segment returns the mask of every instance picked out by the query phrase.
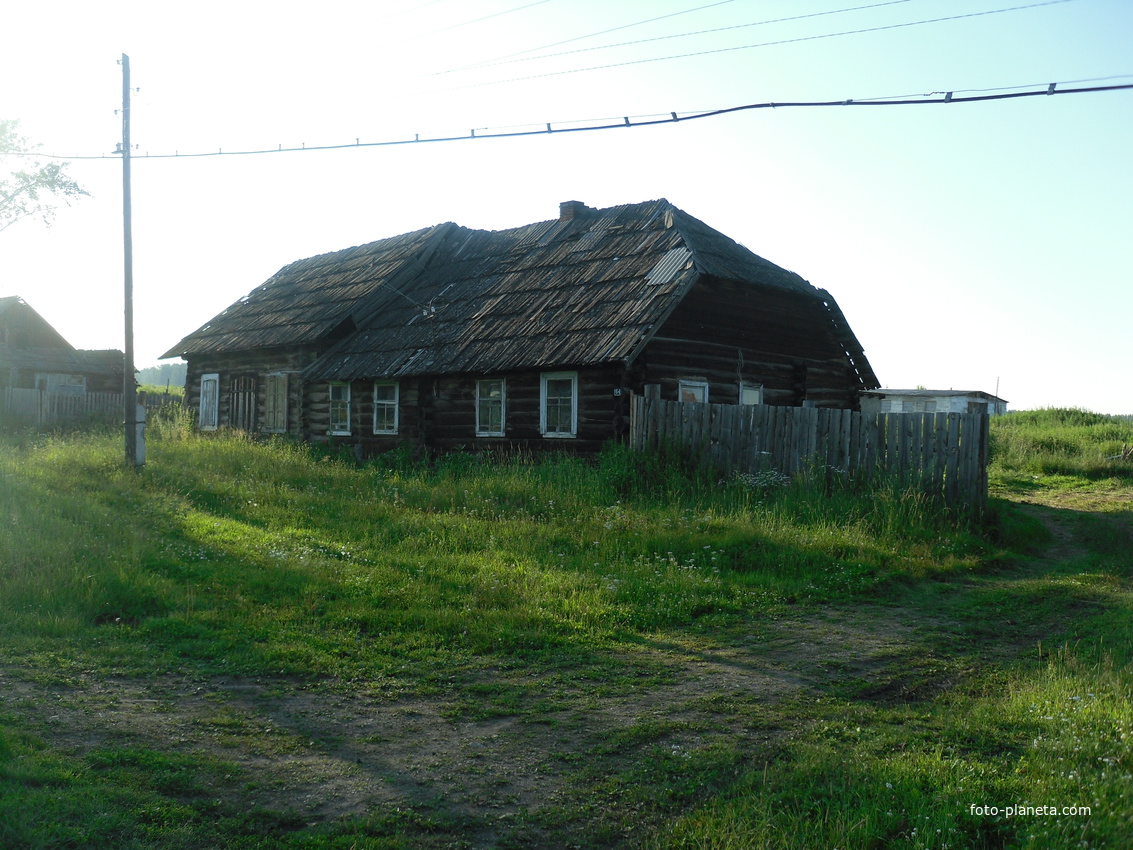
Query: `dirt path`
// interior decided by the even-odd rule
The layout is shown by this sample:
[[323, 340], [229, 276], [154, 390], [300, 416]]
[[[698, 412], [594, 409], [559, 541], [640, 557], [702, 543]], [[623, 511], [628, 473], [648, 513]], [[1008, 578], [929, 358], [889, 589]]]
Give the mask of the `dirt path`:
[[[1015, 502], [1017, 508], [1027, 515], [1041, 522], [1051, 534], [1052, 544], [1041, 556], [1041, 562], [1048, 563], [1073, 560], [1087, 554], [1088, 549], [1081, 540], [1079, 525], [1085, 519], [1091, 519], [1108, 526], [1118, 534], [1128, 536], [1133, 533], [1133, 492], [1093, 490], [1085, 492], [1072, 491], [1062, 492], [1057, 491], [1017, 498]], [[1128, 557], [1133, 562], [1133, 550]]]
[[[580, 770], [595, 770], [592, 756], [613, 741], [629, 741], [615, 756], [625, 761], [647, 747], [666, 747], [675, 755], [692, 754], [726, 737], [753, 764], [766, 760], [792, 731], [781, 712], [769, 711], [772, 721], [759, 722], [757, 707], [828, 692], [829, 687], [856, 682], [861, 699], [916, 701], [951, 684], [945, 676], [922, 675], [909, 660], [926, 658], [926, 633], [937, 627], [923, 613], [861, 606], [806, 611], [806, 615], [763, 624], [744, 639], [722, 646], [689, 637], [641, 644], [630, 659], [663, 673], [632, 693], [605, 694], [598, 688], [569, 695], [572, 708], [469, 720], [467, 697], [396, 698], [280, 679], [193, 679], [176, 676], [143, 680], [77, 675], [64, 687], [42, 684], [13, 665], [0, 669], [0, 712], [38, 718], [48, 744], [77, 757], [108, 747], [169, 752], [219, 764], [215, 798], [244, 807], [291, 812], [308, 824], [405, 809], [427, 809], [453, 821], [477, 825], [467, 846], [490, 847], [529, 817], [578, 800]], [[1044, 521], [1055, 539], [1046, 559], [1075, 559], [1085, 552], [1075, 538], [1074, 514], [1025, 503], [1023, 509]], [[533, 703], [550, 684], [533, 678], [528, 684]], [[522, 673], [511, 671], [503, 682], [514, 690]], [[1128, 524], [1128, 511], [1113, 519]]]
[[[689, 754], [725, 735], [756, 760], [791, 730], [743, 720], [716, 706], [721, 698], [752, 704], [770, 703], [809, 689], [820, 689], [838, 677], [869, 676], [888, 681], [898, 677], [896, 666], [912, 649], [913, 629], [872, 615], [829, 611], [820, 620], [783, 622], [737, 646], [717, 646], [691, 641], [645, 644], [634, 656], [663, 671], [664, 681], [624, 696], [583, 695], [578, 709], [540, 714], [537, 723], [521, 716], [462, 720], [452, 699], [399, 698], [392, 701], [365, 692], [345, 694], [325, 687], [306, 687], [284, 679], [195, 680], [171, 676], [155, 680], [107, 679], [78, 674], [66, 687], [48, 686], [21, 677], [17, 669], [0, 670], [0, 711], [42, 716], [43, 733], [51, 745], [78, 757], [104, 748], [166, 751], [230, 765], [215, 791], [217, 797], [244, 806], [294, 812], [308, 824], [406, 807], [429, 807], [459, 821], [507, 827], [508, 821], [564, 803], [575, 794], [580, 759], [616, 739], [641, 739], [641, 746], [664, 746], [676, 754]], [[491, 846], [497, 829], [487, 825], [472, 846]]]

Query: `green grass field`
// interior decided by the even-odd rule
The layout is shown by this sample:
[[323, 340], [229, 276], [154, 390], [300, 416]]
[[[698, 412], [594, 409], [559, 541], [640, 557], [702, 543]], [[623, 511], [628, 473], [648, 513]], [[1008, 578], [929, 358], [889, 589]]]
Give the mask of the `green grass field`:
[[426, 465], [399, 453], [362, 465], [287, 442], [192, 434], [183, 422], [161, 418], [150, 427], [146, 468], [127, 471], [115, 435], [0, 436], [0, 845], [6, 848], [879, 847], [1117, 847], [1133, 834], [1130, 586], [1133, 467], [1107, 458], [1133, 442], [1133, 425], [1079, 411], [1040, 411], [993, 420], [992, 508], [982, 520], [950, 515], [914, 493], [884, 487], [863, 495], [766, 477], [719, 481], [671, 454], [640, 457], [612, 446], [594, 464], [568, 458], [484, 458], [457, 454]]

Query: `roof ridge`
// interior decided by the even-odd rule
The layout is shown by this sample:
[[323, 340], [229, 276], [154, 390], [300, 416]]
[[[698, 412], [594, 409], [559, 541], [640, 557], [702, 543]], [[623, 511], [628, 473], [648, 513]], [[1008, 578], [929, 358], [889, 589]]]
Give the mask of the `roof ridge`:
[[[574, 364], [632, 362], [701, 278], [790, 291], [797, 297], [819, 301], [819, 291], [796, 274], [775, 265], [664, 198], [592, 209], [574, 201], [559, 217], [500, 230], [473, 229], [450, 221], [295, 261], [172, 348], [163, 358], [305, 345], [315, 359], [303, 370], [309, 379], [348, 380], [358, 377], [397, 377], [435, 372], [528, 368], [561, 357]], [[833, 322], [827, 309], [823, 321]]]

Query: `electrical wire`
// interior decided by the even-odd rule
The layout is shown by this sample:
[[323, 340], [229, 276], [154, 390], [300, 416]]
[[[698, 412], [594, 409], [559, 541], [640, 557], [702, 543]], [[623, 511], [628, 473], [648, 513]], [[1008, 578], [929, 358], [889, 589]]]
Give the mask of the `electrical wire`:
[[579, 73], [703, 56], [766, 47], [800, 43], [918, 26], [986, 16], [1067, 3], [1076, 0], [1044, 0], [1039, 2], [996, 9], [895, 24], [891, 24], [818, 35], [804, 36], [745, 45], [717, 48], [680, 54], [617, 62], [591, 66], [468, 84], [433, 91], [457, 90], [533, 80]]
[[[887, 0], [883, 2], [820, 12], [758, 21], [710, 29], [658, 36], [617, 43], [602, 45], [521, 58], [511, 58], [530, 52], [564, 44], [590, 37], [585, 36], [503, 57], [454, 69], [430, 73], [423, 77], [440, 76], [460, 71], [494, 67], [516, 63], [536, 61], [570, 55], [674, 39], [691, 37], [759, 26], [790, 22], [845, 13], [860, 11], [912, 2], [912, 0]], [[616, 28], [592, 35], [605, 34], [623, 28]], [[656, 18], [641, 23], [647, 23], [663, 18]], [[1059, 2], [1069, 2], [1069, 0], [1059, 0]]]
[[380, 21], [388, 20], [403, 15], [412, 13], [441, 2], [446, 2], [446, 0], [427, 0], [418, 5], [394, 11], [387, 14], [381, 18], [376, 20]]
[[523, 10], [549, 2], [551, 0], [535, 0], [535, 2], [531, 2], [521, 6], [504, 10], [477, 18], [459, 22], [451, 25], [419, 34], [410, 38], [410, 40], [429, 36], [485, 21], [491, 19]]
[[[131, 159], [181, 159], [230, 156], [245, 156], [413, 145], [418, 144], [521, 137], [591, 131], [601, 131], [681, 123], [745, 111], [795, 108], [942, 105], [992, 101], [1040, 96], [1064, 95], [1133, 90], [1133, 83], [1075, 88], [1058, 88], [1068, 83], [1051, 83], [1042, 88], [1020, 92], [1017, 87], [962, 90], [885, 98], [860, 98], [826, 101], [763, 102], [687, 113], [672, 112], [665, 116], [656, 115], [600, 119], [593, 119], [599, 123], [559, 122], [558, 127], [549, 122], [536, 130], [534, 125], [514, 125], [532, 129], [498, 128], [484, 128], [459, 135], [408, 138], [367, 142], [356, 139], [354, 143], [283, 148], [230, 151], [222, 150], [191, 153], [131, 154]], [[11, 155], [71, 160], [116, 160], [121, 152], [96, 155], [80, 155], [68, 156], [36, 152], [10, 152]], [[1133, 73], [1097, 79], [1104, 80], [1133, 78]], [[1075, 83], [1094, 81], [1082, 80]]]
[[[992, 10], [943, 17], [811, 36], [805, 36], [777, 41], [723, 48], [698, 52], [630, 61], [586, 68], [571, 69], [539, 75], [478, 83], [455, 88], [465, 88], [505, 83], [551, 76], [673, 59], [691, 57], [775, 45], [803, 42], [850, 35], [875, 32], [984, 16], [1066, 3], [1074, 0], [1045, 0], [1038, 2]], [[444, 136], [421, 139], [418, 133], [413, 139], [362, 143], [356, 139], [355, 144], [325, 145], [308, 147], [304, 144], [298, 148], [292, 147], [284, 149], [280, 144], [275, 150], [265, 149], [226, 152], [221, 148], [214, 152], [159, 154], [145, 154], [150, 158], [168, 158], [259, 154], [319, 150], [342, 149], [350, 147], [360, 147], [411, 144], [426, 141], [451, 141], [476, 137], [476, 130], [471, 130], [468, 136]], [[494, 128], [481, 128], [481, 137], [498, 137], [510, 135], [526, 135], [583, 130], [607, 129], [611, 126], [641, 126], [673, 120], [685, 120], [744, 109], [759, 108], [763, 105], [750, 105], [722, 110], [711, 110], [701, 113], [689, 113], [678, 119], [677, 113], [670, 113], [672, 119], [653, 120], [655, 116], [645, 116], [647, 120], [631, 122], [629, 117], [623, 117], [622, 123], [614, 125], [599, 124], [576, 127], [563, 126], [569, 122], [557, 122], [559, 126], [553, 128], [551, 123], [545, 124], [545, 130], [513, 132], [491, 132]], [[898, 4], [910, 0], [890, 0], [884, 2], [817, 13], [740, 26], [753, 26], [762, 23], [772, 23], [784, 20], [794, 20]], [[890, 102], [890, 98], [867, 98], [833, 102], [785, 103], [771, 104], [779, 107], [794, 106], [807, 106], [879, 103]], [[91, 160], [117, 157], [122, 151], [116, 151], [110, 154], [69, 156], [26, 152], [6, 152], [18, 156], [31, 156], [36, 155], [49, 159], [64, 159]], [[551, 0], [537, 0], [535, 2], [501, 11], [484, 17], [452, 25], [458, 27], [539, 5]], [[733, 1], [722, 0], [718, 2], [651, 19], [647, 22], [700, 10]], [[638, 24], [628, 24], [615, 29], [627, 28]], [[1101, 89], [1093, 88], [1082, 91], [1096, 91]], [[990, 89], [986, 91], [1002, 91], [1002, 89]], [[1125, 88], [1124, 85], [1111, 88]], [[589, 37], [580, 35], [579, 39]], [[1057, 93], [1066, 93], [1066, 89]], [[485, 136], [484, 129], [489, 131]], [[658, 39], [644, 39], [649, 41]]]
[[[735, 2], [735, 0], [719, 0], [717, 2], [627, 24], [584, 35], [571, 38], [549, 44], [523, 50], [455, 68], [423, 75], [427, 77], [444, 75], [474, 68], [487, 67], [493, 64], [503, 64], [505, 60], [528, 53], [547, 49], [659, 21]], [[907, 2], [907, 0], [897, 0], [897, 2]]]
[[[1023, 85], [972, 89], [954, 90], [953, 94], [968, 94], [994, 92], [1008, 92], [1034, 88], [1048, 84], [1042, 83], [1032, 83]], [[1114, 80], [1131, 78], [1133, 75], [1123, 74], [1118, 75], [1062, 81], [1056, 84], [1062, 86], [1089, 83], [1108, 82]], [[864, 99], [860, 102], [866, 102], [872, 100], [898, 100], [922, 97], [926, 98], [938, 95], [947, 95], [946, 91], [934, 91], [926, 93], [911, 93], [874, 98]]]

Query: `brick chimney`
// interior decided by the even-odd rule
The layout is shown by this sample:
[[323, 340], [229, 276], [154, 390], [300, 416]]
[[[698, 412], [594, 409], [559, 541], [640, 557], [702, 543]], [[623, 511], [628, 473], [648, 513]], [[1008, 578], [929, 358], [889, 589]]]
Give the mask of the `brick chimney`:
[[560, 208], [559, 221], [570, 221], [583, 216], [591, 210], [583, 202], [573, 200], [560, 203]]

